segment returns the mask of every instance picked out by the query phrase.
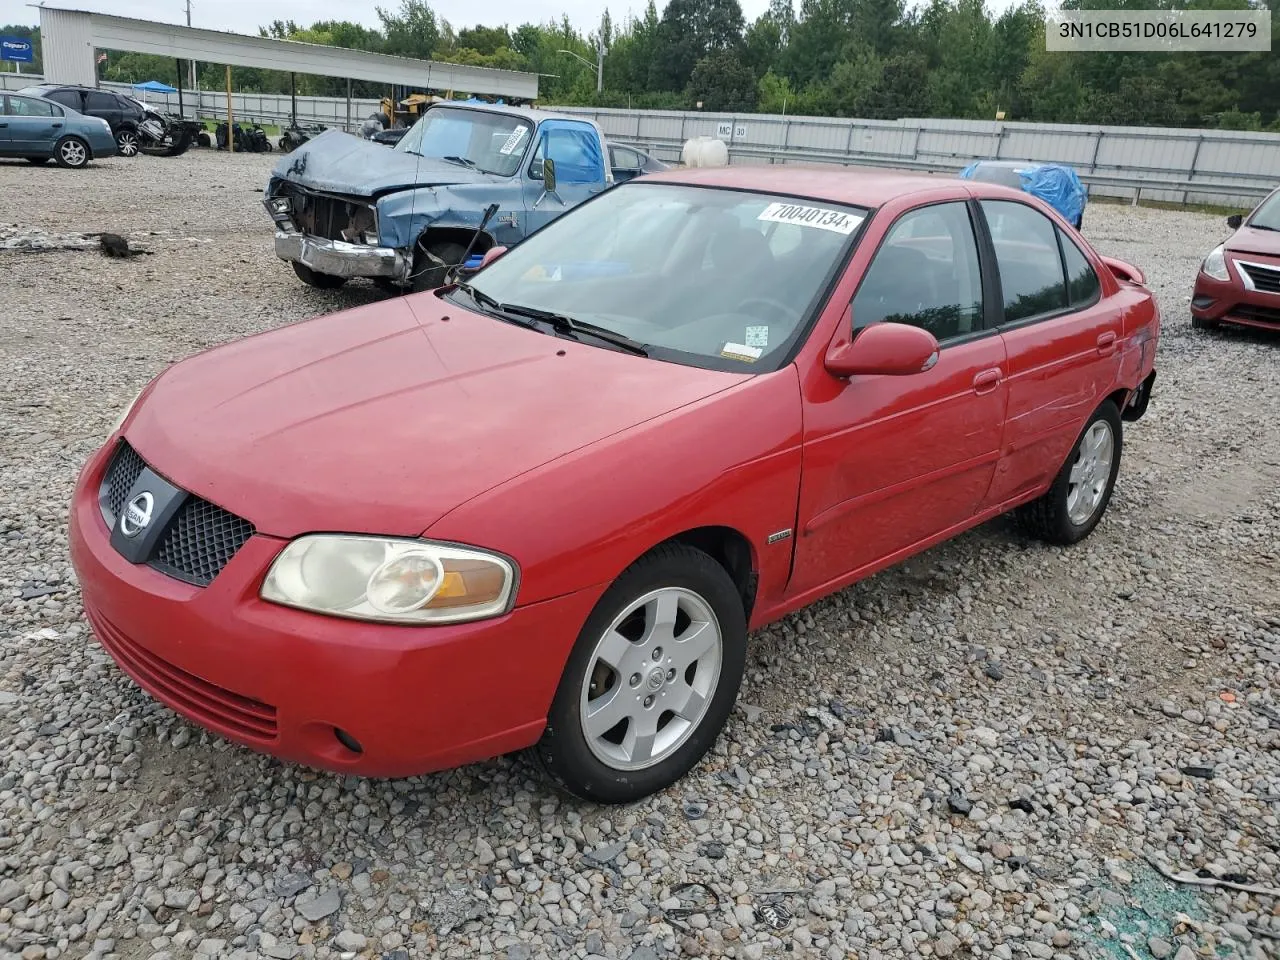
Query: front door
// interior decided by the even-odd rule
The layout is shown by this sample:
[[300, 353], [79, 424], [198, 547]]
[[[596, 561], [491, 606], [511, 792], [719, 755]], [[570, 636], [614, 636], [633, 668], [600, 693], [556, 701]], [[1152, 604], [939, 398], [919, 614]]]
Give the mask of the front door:
[[980, 203], [994, 249], [1002, 293], [1003, 318], [999, 328], [1007, 350], [1009, 402], [1003, 445], [1004, 453], [988, 496], [988, 505], [1000, 504], [1047, 485], [1061, 468], [1085, 423], [1117, 380], [1121, 358], [1119, 339], [1123, 331], [1120, 313], [1102, 294], [1098, 275], [1076, 243], [1039, 210], [1018, 201], [987, 200]]
[[[601, 192], [606, 185], [606, 161], [596, 129], [589, 123], [569, 120], [547, 120], [539, 126], [537, 134], [539, 139], [525, 174], [526, 217], [528, 222], [527, 234], [535, 231], [580, 203]], [[542, 168], [544, 158], [554, 159], [556, 174], [556, 192], [552, 193], [545, 190]]]
[[898, 560], [971, 519], [984, 499], [998, 459], [1005, 407], [1005, 348], [998, 332], [985, 326], [983, 283], [970, 207], [961, 201], [922, 206], [903, 214], [889, 230], [860, 283], [851, 308], [852, 333], [883, 320], [927, 328], [939, 340], [938, 360], [932, 368], [912, 375], [817, 379], [806, 386], [803, 467], [795, 562], [789, 593], [803, 593]]
[[7, 148], [10, 152], [21, 155], [38, 154], [50, 155], [64, 125], [61, 108], [42, 98], [8, 95], [8, 103], [3, 120], [7, 125], [5, 129], [9, 138]]

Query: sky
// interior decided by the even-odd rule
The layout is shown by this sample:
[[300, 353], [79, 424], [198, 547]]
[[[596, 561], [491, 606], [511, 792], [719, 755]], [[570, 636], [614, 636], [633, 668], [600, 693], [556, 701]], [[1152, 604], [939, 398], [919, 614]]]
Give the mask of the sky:
[[[254, 34], [273, 19], [293, 20], [301, 26], [328, 19], [355, 21], [374, 28], [380, 24], [374, 7], [380, 5], [389, 10], [399, 9], [399, 0], [192, 0], [191, 26]], [[525, 22], [557, 20], [565, 13], [579, 30], [596, 26], [606, 5], [616, 24], [623, 21], [629, 6], [636, 17], [642, 15], [648, 0], [488, 0], [480, 5], [471, 0], [431, 0], [430, 6], [457, 29], [482, 23], [486, 25], [507, 24], [513, 28]], [[152, 20], [185, 23], [186, 11], [185, 0], [53, 0], [50, 5]], [[768, 0], [739, 0], [748, 24], [768, 8]], [[38, 23], [38, 12], [24, 3], [14, 4], [19, 10], [18, 19]], [[658, 0], [659, 11], [666, 4]], [[10, 19], [7, 13], [0, 20]]]

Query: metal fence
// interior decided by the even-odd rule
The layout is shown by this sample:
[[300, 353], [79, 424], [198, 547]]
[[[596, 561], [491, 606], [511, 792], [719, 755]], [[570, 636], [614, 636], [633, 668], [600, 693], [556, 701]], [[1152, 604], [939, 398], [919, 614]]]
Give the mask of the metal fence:
[[[643, 148], [662, 159], [678, 161], [684, 142], [694, 136], [716, 136], [727, 142], [731, 164], [819, 163], [953, 173], [975, 158], [1054, 161], [1073, 164], [1094, 195], [1188, 203], [1216, 203], [1249, 207], [1280, 181], [1280, 134], [1198, 129], [1126, 127], [906, 118], [895, 121], [566, 107], [561, 111], [595, 118], [610, 139]], [[297, 118], [353, 130], [378, 107], [377, 100], [312, 97], [297, 97]], [[232, 104], [236, 119], [270, 123], [288, 122], [291, 106], [289, 95], [233, 93]], [[184, 93], [186, 112], [206, 119], [225, 117], [226, 92]], [[14, 88], [39, 81], [30, 75], [0, 74], [0, 88]], [[149, 101], [176, 112], [177, 95], [149, 96]], [[128, 85], [107, 83], [107, 87], [129, 94]]]

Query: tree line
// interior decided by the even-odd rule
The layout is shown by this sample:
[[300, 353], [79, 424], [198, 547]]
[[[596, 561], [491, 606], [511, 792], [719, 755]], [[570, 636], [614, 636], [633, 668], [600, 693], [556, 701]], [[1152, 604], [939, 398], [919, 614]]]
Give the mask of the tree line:
[[[1042, 122], [1280, 130], [1280, 59], [1269, 53], [1048, 53], [1045, 48], [1045, 9], [1035, 0], [1025, 0], [995, 16], [981, 0], [923, 0], [909, 7], [905, 0], [771, 0], [768, 11], [748, 24], [738, 0], [669, 0], [661, 13], [651, 0], [642, 14], [617, 23], [606, 9], [597, 28], [580, 32], [564, 17], [553, 23], [454, 28], [423, 0], [402, 0], [394, 11], [378, 7], [378, 30], [343, 21], [319, 21], [307, 27], [278, 19], [259, 30], [266, 36], [442, 61], [540, 73], [540, 103], [893, 119], [911, 117], [990, 119], [1001, 111], [1006, 119]], [[100, 75], [106, 80], [177, 82], [177, 67], [172, 59], [110, 50]], [[1197, 0], [1064, 0], [1063, 9], [1136, 8], [1267, 9], [1274, 19], [1279, 0]], [[288, 93], [289, 75], [235, 66], [232, 86], [245, 92]], [[348, 87], [344, 79], [298, 75], [298, 94], [342, 96]], [[201, 88], [223, 89], [226, 76], [219, 65], [201, 65]], [[388, 92], [382, 85], [355, 80], [354, 95], [379, 98]], [[603, 90], [597, 92], [596, 57], [604, 51]], [[5, 26], [2, 32], [38, 37], [34, 28]]]

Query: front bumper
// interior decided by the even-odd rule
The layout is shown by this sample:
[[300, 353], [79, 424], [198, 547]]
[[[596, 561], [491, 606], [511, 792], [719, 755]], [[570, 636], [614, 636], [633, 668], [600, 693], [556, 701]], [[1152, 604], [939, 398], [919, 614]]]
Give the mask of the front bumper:
[[[1241, 268], [1228, 253], [1228, 272], [1231, 279], [1224, 281], [1209, 277], [1201, 271], [1197, 275], [1190, 309], [1193, 316], [1208, 323], [1227, 323], [1272, 330], [1280, 329], [1280, 294], [1248, 287], [1241, 280]], [[1268, 266], [1280, 267], [1280, 259], [1251, 256], [1250, 261], [1266, 261]]]
[[278, 229], [275, 234], [275, 253], [282, 260], [301, 263], [319, 273], [346, 278], [385, 278], [404, 283], [409, 278], [411, 265], [407, 257], [397, 249], [324, 239]]
[[264, 573], [285, 542], [259, 534], [251, 537], [207, 587], [197, 588], [126, 560], [113, 548], [96, 496], [109, 455], [99, 450], [82, 471], [73, 499], [69, 528], [71, 558], [80, 582], [86, 614], [101, 644], [125, 672], [148, 693], [188, 719], [228, 739], [279, 758], [337, 772], [384, 777], [417, 775], [483, 760], [529, 746], [538, 740], [568, 653], [604, 586], [519, 608], [506, 616], [476, 623], [416, 628], [365, 623], [305, 613], [262, 601], [258, 595]]

